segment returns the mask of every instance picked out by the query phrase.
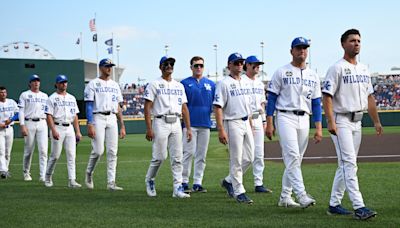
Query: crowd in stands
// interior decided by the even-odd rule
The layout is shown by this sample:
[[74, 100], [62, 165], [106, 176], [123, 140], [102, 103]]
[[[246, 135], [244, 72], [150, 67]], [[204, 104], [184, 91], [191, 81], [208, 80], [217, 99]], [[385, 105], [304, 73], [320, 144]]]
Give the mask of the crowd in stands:
[[[376, 100], [376, 104], [379, 110], [400, 110], [400, 75], [391, 75], [389, 76], [376, 78], [373, 84], [374, 88], [374, 95]], [[124, 99], [123, 115], [138, 118], [144, 118], [144, 101], [143, 94], [145, 86], [146, 85], [142, 85], [133, 83], [121, 86]]]

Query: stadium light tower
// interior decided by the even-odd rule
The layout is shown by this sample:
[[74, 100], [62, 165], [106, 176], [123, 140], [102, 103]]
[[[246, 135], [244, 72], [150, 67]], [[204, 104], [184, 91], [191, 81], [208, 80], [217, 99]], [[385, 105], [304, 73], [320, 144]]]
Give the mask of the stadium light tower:
[[218, 57], [217, 59], [218, 46], [219, 45], [215, 44], [213, 46], [215, 53], [215, 73], [216, 81], [218, 81]]
[[120, 78], [120, 74], [119, 59], [119, 52], [121, 48], [120, 49], [120, 45], [116, 45], [117, 57], [117, 72], [118, 82]]
[[165, 52], [165, 56], [168, 56], [168, 51], [170, 47], [167, 43], [164, 47]]
[[[261, 61], [264, 62], [264, 42], [262, 41], [260, 42], [261, 52]], [[262, 67], [261, 73], [262, 77], [262, 81], [264, 81], [264, 64], [260, 67]]]

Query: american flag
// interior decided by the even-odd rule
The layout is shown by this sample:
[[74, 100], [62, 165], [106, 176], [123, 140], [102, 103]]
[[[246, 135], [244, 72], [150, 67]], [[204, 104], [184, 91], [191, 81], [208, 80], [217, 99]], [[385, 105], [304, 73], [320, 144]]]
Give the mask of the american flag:
[[96, 32], [96, 30], [95, 19], [91, 19], [89, 22], [90, 31], [92, 32]]

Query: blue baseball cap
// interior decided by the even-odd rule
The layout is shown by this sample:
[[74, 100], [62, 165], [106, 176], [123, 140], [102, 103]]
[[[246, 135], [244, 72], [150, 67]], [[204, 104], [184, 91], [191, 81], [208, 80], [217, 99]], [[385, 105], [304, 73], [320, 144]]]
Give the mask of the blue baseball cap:
[[68, 78], [64, 75], [58, 75], [56, 78], [56, 83], [68, 82]]
[[114, 64], [113, 64], [112, 60], [107, 58], [104, 58], [106, 59], [102, 59], [99, 63], [99, 66], [102, 67], [111, 67], [116, 65]]
[[29, 82], [36, 81], [40, 81], [40, 77], [38, 75], [34, 74], [35, 75], [31, 75], [29, 78]]
[[294, 39], [291, 44], [291, 48], [293, 48], [299, 46], [304, 46], [309, 47], [310, 45], [309, 41], [307, 41], [309, 40], [303, 37], [298, 37]]
[[228, 65], [230, 62], [243, 61], [245, 60], [242, 56], [241, 54], [236, 52], [237, 53], [232, 53], [228, 58]]
[[174, 58], [166, 56], [163, 56], [160, 60], [160, 65], [161, 65], [166, 61], [168, 60], [169, 61], [175, 62], [176, 60]]
[[260, 61], [257, 57], [253, 55], [254, 56], [248, 56], [245, 61], [245, 63], [249, 63], [249, 64], [253, 63], [257, 63], [261, 65], [265, 64], [263, 63], [265, 62]]

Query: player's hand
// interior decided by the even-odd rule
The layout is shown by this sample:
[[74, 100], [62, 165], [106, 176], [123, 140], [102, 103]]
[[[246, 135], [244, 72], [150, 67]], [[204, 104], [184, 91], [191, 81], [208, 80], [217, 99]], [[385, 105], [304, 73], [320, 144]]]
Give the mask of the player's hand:
[[192, 133], [191, 129], [187, 129], [186, 134], [187, 143], [188, 141], [189, 143], [192, 139]]
[[274, 124], [268, 124], [266, 128], [266, 133], [265, 131], [266, 137], [270, 140], [272, 140], [272, 137], [275, 136], [275, 129], [273, 125]]
[[314, 143], [316, 144], [322, 141], [322, 129], [317, 129], [314, 135], [313, 140], [314, 138]]
[[4, 124], [7, 126], [8, 125], [12, 122], [10, 121], [12, 120], [9, 119], [5, 120]]
[[148, 141], [152, 141], [154, 137], [154, 133], [153, 133], [152, 129], [147, 129], [146, 132], [146, 136], [145, 137]]
[[60, 136], [58, 132], [54, 129], [53, 131], [52, 129], [52, 133], [53, 139], [58, 140], [59, 140]]
[[337, 135], [337, 129], [336, 124], [335, 122], [331, 122], [329, 120], [327, 124], [329, 125], [327, 127], [329, 132], [333, 135]]
[[88, 133], [88, 137], [91, 137], [89, 138], [94, 139], [96, 135], [94, 125], [92, 124], [88, 124], [87, 127]]
[[20, 128], [21, 126], [21, 132], [22, 136], [25, 136], [23, 137], [28, 136], [28, 131], [25, 125], [21, 125]]
[[221, 129], [223, 130], [219, 130], [218, 132], [219, 142], [225, 145], [228, 143], [228, 138], [226, 133], [225, 130]]
[[121, 139], [125, 138], [126, 134], [126, 130], [125, 127], [122, 127], [120, 130], [120, 137], [119, 135], [120, 139]]
[[8, 126], [4, 123], [0, 123], [0, 128], [6, 128]]
[[79, 132], [80, 133], [76, 133], [75, 137], [76, 135], [76, 144], [78, 144], [82, 138], [82, 134]]
[[375, 124], [376, 135], [377, 134], [379, 136], [383, 134], [383, 128], [381, 124], [379, 123]]

